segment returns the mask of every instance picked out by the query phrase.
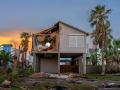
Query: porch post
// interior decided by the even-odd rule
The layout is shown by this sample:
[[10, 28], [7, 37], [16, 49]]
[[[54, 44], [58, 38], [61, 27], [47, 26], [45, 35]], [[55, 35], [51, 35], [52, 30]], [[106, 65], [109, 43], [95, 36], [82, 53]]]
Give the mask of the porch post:
[[83, 68], [82, 61], [82, 57], [80, 55], [78, 59], [78, 63], [79, 67], [78, 65], [79, 73], [80, 74], [82, 74], [82, 66]]
[[34, 72], [38, 71], [36, 69], [36, 64], [37, 66], [36, 61], [36, 55], [37, 54], [33, 53], [33, 68]]
[[58, 53], [58, 73], [60, 73], [60, 53]]
[[79, 74], [86, 74], [86, 54], [84, 52], [83, 55], [79, 57]]
[[82, 59], [83, 63], [83, 74], [86, 74], [86, 53], [84, 53], [83, 56], [83, 61]]

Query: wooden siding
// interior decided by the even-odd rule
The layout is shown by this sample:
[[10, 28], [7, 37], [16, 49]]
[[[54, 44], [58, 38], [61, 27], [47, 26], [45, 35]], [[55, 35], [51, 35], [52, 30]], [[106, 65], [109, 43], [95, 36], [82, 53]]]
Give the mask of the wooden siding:
[[[63, 53], [85, 53], [86, 51], [86, 34], [74, 29], [67, 26], [63, 24], [60, 24], [60, 52]], [[69, 47], [69, 35], [80, 35], [84, 37], [83, 39], [85, 40], [81, 40], [81, 42], [83, 45], [79, 47]]]

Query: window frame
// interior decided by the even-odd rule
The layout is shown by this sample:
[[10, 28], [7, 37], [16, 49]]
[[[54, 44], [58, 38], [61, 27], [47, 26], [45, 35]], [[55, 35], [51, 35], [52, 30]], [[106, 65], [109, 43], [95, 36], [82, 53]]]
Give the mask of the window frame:
[[[83, 45], [82, 47], [79, 45], [78, 44], [78, 38], [79, 36], [83, 36], [84, 42], [83, 40], [83, 44], [85, 41], [85, 37], [84, 34], [69, 34], [68, 37], [68, 42], [69, 46], [68, 44], [69, 48], [82, 48], [85, 46]], [[70, 36], [76, 36], [75, 39], [75, 45], [73, 46], [70, 45]]]

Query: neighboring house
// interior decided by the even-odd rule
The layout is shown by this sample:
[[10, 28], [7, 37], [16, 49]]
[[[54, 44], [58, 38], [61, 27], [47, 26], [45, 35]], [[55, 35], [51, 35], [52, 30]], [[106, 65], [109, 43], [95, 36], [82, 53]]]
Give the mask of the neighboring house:
[[16, 56], [14, 55], [18, 56], [18, 54], [19, 50], [15, 48], [14, 49], [12, 44], [3, 44], [1, 45], [0, 46], [0, 51], [3, 50], [6, 52], [9, 52], [12, 56]]
[[[88, 35], [88, 33], [68, 24], [65, 23], [61, 21], [60, 21], [54, 25], [50, 28], [43, 30], [40, 32], [32, 35], [32, 45], [33, 63], [34, 71], [37, 72], [57, 73], [61, 73], [62, 71], [60, 70], [64, 70], [64, 72], [71, 72], [85, 74], [86, 72], [86, 50], [87, 52], [86, 38]], [[63, 62], [64, 59], [67, 60], [69, 59], [67, 58], [72, 58], [68, 60], [71, 62], [71, 63], [67, 70], [66, 68], [68, 67], [66, 65], [62, 66], [61, 65], [60, 63]]]
[[4, 44], [0, 45], [0, 50], [4, 50], [6, 52], [11, 52], [12, 46], [12, 44]]

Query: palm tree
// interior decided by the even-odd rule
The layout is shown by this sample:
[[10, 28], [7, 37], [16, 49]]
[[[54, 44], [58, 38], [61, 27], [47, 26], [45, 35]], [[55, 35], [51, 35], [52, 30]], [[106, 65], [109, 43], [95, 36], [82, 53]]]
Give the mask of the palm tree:
[[113, 42], [116, 48], [120, 48], [120, 39], [115, 39], [114, 42]]
[[107, 66], [107, 72], [111, 72], [109, 73], [114, 72], [120, 72], [120, 51], [117, 49], [120, 48], [120, 39], [114, 39], [111, 41], [113, 42], [108, 44], [108, 49], [107, 47], [106, 52]]
[[21, 34], [20, 38], [23, 40], [21, 40], [22, 54], [22, 65], [25, 69], [26, 63], [26, 57], [28, 49], [29, 40], [30, 36], [29, 33], [25, 32], [21, 33]]
[[117, 49], [120, 49], [120, 39], [116, 39], [113, 41], [114, 49], [114, 55], [115, 59], [114, 57], [113, 62], [116, 62], [116, 65], [114, 66], [117, 66], [117, 70], [115, 70], [120, 72], [120, 51]]
[[8, 62], [10, 62], [12, 58], [11, 54], [9, 53], [11, 52], [6, 52], [4, 50], [0, 51], [1, 64], [3, 67], [4, 72], [7, 77], [7, 68]]
[[90, 57], [90, 61], [91, 61], [93, 66], [95, 66], [97, 64], [96, 61], [96, 53], [91, 53]]
[[110, 9], [106, 9], [105, 6], [99, 5], [98, 5], [92, 10], [91, 11], [91, 12], [89, 21], [92, 27], [94, 27], [95, 30], [93, 31], [92, 36], [94, 41], [97, 46], [98, 44], [100, 49], [101, 47], [102, 53], [102, 73], [104, 76], [105, 72], [105, 60], [104, 53], [106, 44], [107, 44], [110, 33], [110, 23], [108, 19], [108, 14], [112, 11]]

